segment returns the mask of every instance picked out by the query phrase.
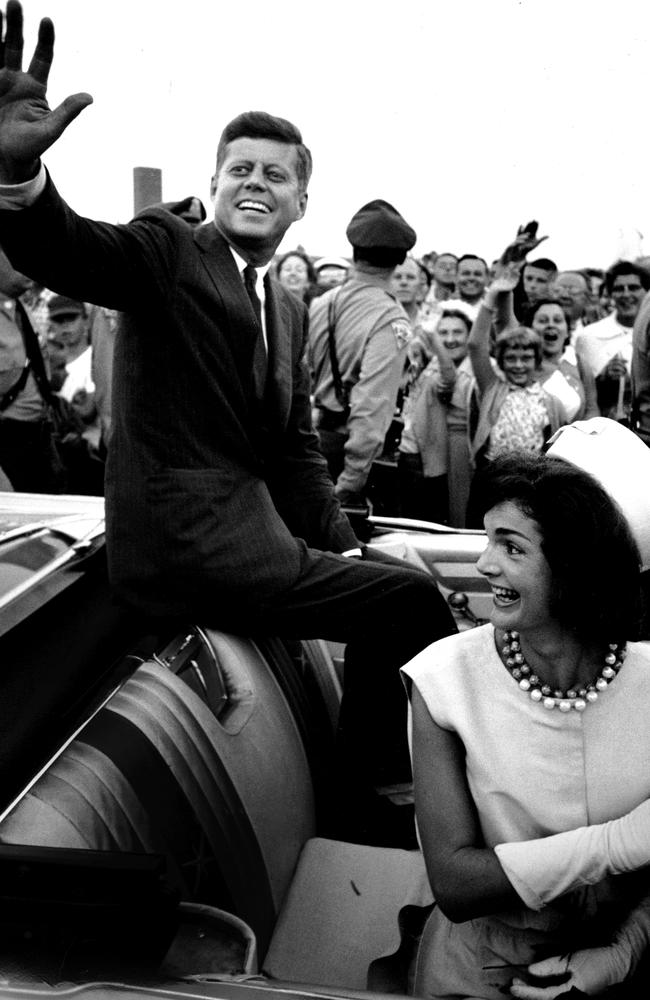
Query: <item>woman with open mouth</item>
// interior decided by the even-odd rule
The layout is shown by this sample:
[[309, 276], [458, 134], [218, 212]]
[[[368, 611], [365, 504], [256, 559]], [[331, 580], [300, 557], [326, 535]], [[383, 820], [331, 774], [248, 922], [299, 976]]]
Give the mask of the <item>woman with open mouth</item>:
[[436, 903], [421, 938], [415, 972], [414, 995], [440, 1000], [501, 1000], [505, 995], [537, 1000], [573, 993], [631, 998], [644, 995], [642, 964], [650, 936], [650, 646], [637, 640], [641, 556], [626, 517], [595, 477], [562, 457], [522, 453], [496, 458], [482, 474], [481, 494], [488, 546], [476, 565], [493, 589], [492, 623], [437, 641], [402, 669], [409, 694], [416, 814], [420, 839]]
[[541, 299], [531, 307], [527, 319], [528, 326], [538, 333], [542, 340], [542, 360], [540, 381], [546, 391], [557, 397], [564, 407], [569, 421], [588, 419], [599, 415], [595, 380], [589, 367], [583, 363], [571, 344], [569, 321], [562, 306], [556, 299]]

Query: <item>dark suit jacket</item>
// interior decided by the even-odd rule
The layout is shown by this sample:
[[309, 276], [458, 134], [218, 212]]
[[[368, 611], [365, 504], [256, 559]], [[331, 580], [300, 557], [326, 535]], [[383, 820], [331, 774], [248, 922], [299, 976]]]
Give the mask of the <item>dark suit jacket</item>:
[[268, 301], [269, 379], [265, 406], [256, 401], [253, 385], [253, 348], [258, 333], [253, 312], [232, 254], [212, 223], [194, 230], [165, 210], [152, 209], [123, 227], [85, 220], [69, 210], [49, 181], [44, 193], [29, 210], [0, 213], [0, 239], [15, 267], [59, 293], [120, 310], [124, 315], [114, 357], [113, 430], [107, 465], [107, 542], [111, 579], [121, 596], [153, 614], [197, 614], [197, 608], [235, 607], [279, 594], [294, 583], [308, 555], [307, 547], [340, 552], [358, 544], [337, 501], [311, 425], [308, 375], [303, 359], [307, 330], [305, 306], [274, 282]]

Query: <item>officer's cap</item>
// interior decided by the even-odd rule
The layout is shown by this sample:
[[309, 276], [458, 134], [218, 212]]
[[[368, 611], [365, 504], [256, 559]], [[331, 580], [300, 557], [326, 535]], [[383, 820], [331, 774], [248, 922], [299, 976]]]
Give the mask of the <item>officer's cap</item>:
[[379, 198], [366, 204], [353, 216], [345, 232], [353, 247], [361, 249], [381, 248], [408, 251], [416, 244], [416, 233], [393, 206]]
[[66, 296], [58, 295], [54, 295], [49, 301], [47, 306], [49, 315], [51, 318], [62, 315], [86, 315], [85, 304]]

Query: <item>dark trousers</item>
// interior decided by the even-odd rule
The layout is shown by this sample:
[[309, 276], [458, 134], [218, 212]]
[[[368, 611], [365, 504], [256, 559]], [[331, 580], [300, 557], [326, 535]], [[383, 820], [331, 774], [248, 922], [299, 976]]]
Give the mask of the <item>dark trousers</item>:
[[400, 453], [398, 460], [398, 476], [400, 504], [399, 514], [404, 517], [419, 519], [445, 524], [449, 522], [448, 499], [448, 480], [446, 474], [434, 477], [424, 477], [421, 457], [417, 454]]
[[344, 464], [344, 448], [348, 433], [344, 430], [329, 430], [322, 427], [319, 427], [317, 432], [321, 451], [327, 462], [329, 472], [334, 484], [343, 470]]
[[238, 629], [234, 629], [232, 620], [220, 627], [292, 639], [321, 638], [346, 643], [344, 689], [339, 735], [341, 753], [351, 779], [376, 785], [410, 780], [411, 773], [406, 732], [407, 700], [398, 669], [435, 640], [457, 631], [453, 616], [430, 575], [395, 558], [367, 548], [363, 561], [305, 548], [301, 575], [294, 586], [268, 604], [239, 609]]
[[7, 417], [0, 419], [0, 465], [16, 491], [40, 493], [62, 493], [66, 487], [65, 472], [52, 438], [51, 426], [48, 421], [33, 421], [17, 420]]

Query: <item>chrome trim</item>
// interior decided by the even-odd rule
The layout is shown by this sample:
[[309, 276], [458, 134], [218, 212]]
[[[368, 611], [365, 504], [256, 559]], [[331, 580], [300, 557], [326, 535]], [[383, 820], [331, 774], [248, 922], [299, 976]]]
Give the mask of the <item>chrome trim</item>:
[[[13, 602], [64, 566], [85, 554], [92, 548], [94, 542], [104, 534], [104, 524], [102, 520], [93, 526], [84, 536], [72, 542], [68, 549], [53, 559], [26, 580], [10, 590], [0, 598], [0, 612]], [[46, 525], [37, 527], [36, 532], [44, 530], [54, 534], [61, 533], [68, 541], [71, 536]], [[29, 537], [32, 532], [28, 532], [24, 537]]]
[[401, 517], [393, 517], [370, 514], [367, 519], [368, 523], [374, 527], [388, 528], [395, 531], [405, 531], [424, 532], [430, 534], [466, 535], [480, 536], [485, 534], [484, 529], [470, 529], [458, 528], [438, 523]]

